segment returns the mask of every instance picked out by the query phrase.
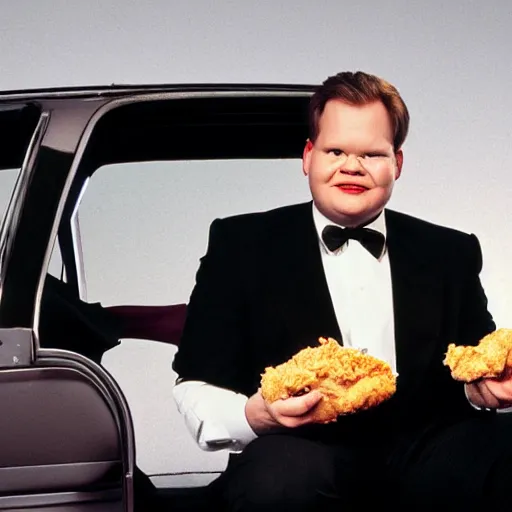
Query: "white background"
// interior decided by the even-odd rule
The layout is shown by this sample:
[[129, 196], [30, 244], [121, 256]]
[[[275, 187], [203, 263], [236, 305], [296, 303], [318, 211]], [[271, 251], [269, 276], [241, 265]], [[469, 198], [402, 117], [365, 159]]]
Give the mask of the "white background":
[[[342, 0], [179, 1], [89, 0], [0, 0], [0, 89], [120, 83], [238, 82], [317, 83], [340, 70], [363, 70], [383, 76], [398, 87], [411, 111], [411, 132], [405, 146], [405, 167], [391, 204], [393, 208], [477, 234], [484, 250], [483, 280], [497, 325], [512, 327], [512, 240], [509, 235], [512, 187], [512, 69], [510, 65], [512, 2], [505, 0], [470, 0], [444, 1], [392, 0], [347, 2]], [[212, 215], [263, 208], [308, 197], [300, 172], [300, 162], [285, 164], [287, 181], [278, 179], [270, 167], [219, 168], [203, 167], [193, 172], [175, 165], [161, 180], [160, 196], [155, 200], [150, 233], [147, 224], [137, 223], [137, 201], [155, 197], [157, 190], [134, 168], [119, 178], [114, 168], [84, 200], [83, 226], [90, 283], [90, 299], [111, 303], [165, 303], [187, 301]], [[136, 424], [139, 465], [150, 473], [223, 467], [225, 454], [203, 454], [190, 441], [170, 399], [172, 348], [153, 343], [129, 341], [106, 356], [105, 363], [119, 379], [132, 405]], [[12, 173], [0, 174], [0, 200], [5, 204]], [[168, 167], [153, 166], [154, 180]], [[125, 219], [122, 229], [113, 229], [120, 218]]]

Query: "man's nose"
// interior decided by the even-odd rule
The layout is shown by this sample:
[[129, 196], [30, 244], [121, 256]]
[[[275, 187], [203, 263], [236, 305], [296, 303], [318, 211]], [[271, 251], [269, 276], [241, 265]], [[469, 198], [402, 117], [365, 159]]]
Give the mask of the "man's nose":
[[340, 169], [341, 172], [352, 173], [359, 173], [363, 172], [363, 168], [357, 156], [353, 154], [349, 154], [346, 160]]

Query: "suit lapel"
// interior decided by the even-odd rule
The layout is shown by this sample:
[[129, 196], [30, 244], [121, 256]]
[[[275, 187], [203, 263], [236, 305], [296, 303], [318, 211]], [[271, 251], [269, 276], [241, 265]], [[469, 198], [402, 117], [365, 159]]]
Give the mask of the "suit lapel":
[[321, 257], [317, 233], [314, 224], [312, 214], [312, 202], [298, 206], [283, 232], [282, 243], [276, 255], [280, 263], [278, 267], [280, 275], [278, 282], [282, 283], [281, 293], [286, 294], [281, 303], [286, 310], [284, 316], [291, 339], [296, 340], [295, 350], [308, 345], [316, 345], [319, 336], [336, 338], [341, 344], [341, 335], [334, 311], [325, 276]]
[[429, 248], [418, 234], [419, 225], [411, 228], [397, 212], [386, 211], [387, 236], [393, 295], [395, 338], [398, 378], [397, 396], [414, 392], [414, 383], [420, 383], [431, 362], [435, 351], [440, 330], [442, 303], [442, 282], [441, 277], [429, 256]]

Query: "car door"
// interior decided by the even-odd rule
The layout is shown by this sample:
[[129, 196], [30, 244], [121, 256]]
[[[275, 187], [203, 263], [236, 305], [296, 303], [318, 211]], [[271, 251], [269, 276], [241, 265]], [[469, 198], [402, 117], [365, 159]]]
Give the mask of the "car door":
[[[164, 305], [187, 302], [195, 280], [195, 271], [206, 248], [208, 228], [213, 218], [269, 208], [308, 199], [307, 186], [301, 175], [300, 155], [307, 136], [307, 102], [312, 88], [297, 86], [193, 86], [66, 98], [47, 98], [41, 101], [50, 117], [27, 191], [28, 200], [20, 210], [6, 281], [6, 294], [0, 308], [4, 325], [27, 325], [37, 330], [41, 320], [41, 296], [48, 271], [63, 281], [77, 300], [106, 307], [118, 304]], [[103, 355], [102, 363], [118, 381], [129, 402], [135, 425], [138, 464], [159, 486], [196, 485], [215, 477], [226, 466], [227, 452], [201, 452], [188, 432], [172, 400], [172, 386], [176, 377], [170, 369], [176, 346], [129, 338]], [[23, 298], [15, 294], [17, 285], [25, 290]]]

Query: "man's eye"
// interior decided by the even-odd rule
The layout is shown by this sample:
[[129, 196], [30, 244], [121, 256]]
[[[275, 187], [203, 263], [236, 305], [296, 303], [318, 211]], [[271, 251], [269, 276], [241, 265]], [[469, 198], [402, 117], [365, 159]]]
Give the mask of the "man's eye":
[[369, 153], [364, 155], [364, 158], [370, 159], [385, 158], [388, 156], [386, 154], [378, 153]]
[[338, 149], [330, 149], [329, 152], [335, 156], [340, 156], [344, 154], [344, 152], [342, 150]]

